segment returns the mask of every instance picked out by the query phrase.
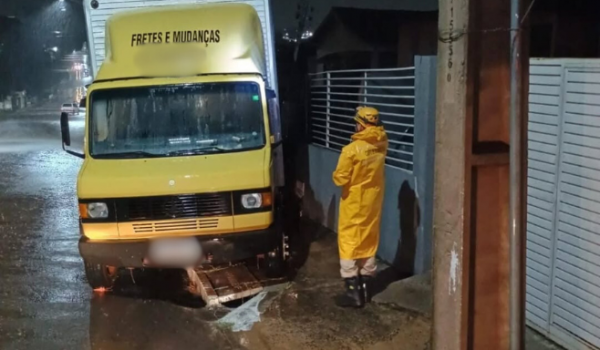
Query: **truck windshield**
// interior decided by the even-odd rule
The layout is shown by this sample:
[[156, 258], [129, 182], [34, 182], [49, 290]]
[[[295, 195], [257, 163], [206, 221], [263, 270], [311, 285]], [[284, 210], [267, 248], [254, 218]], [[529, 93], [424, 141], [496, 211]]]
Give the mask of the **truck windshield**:
[[259, 85], [255, 83], [245, 82], [221, 83], [116, 89], [95, 91], [90, 95], [92, 110], [90, 116], [90, 153], [92, 157], [114, 159], [180, 156], [232, 152], [263, 148], [265, 144], [265, 133], [262, 104]]

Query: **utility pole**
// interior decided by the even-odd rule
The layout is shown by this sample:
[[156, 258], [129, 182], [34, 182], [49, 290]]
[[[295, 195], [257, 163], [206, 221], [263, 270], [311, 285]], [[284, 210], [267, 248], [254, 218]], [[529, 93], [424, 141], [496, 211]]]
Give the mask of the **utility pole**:
[[306, 36], [311, 25], [313, 19], [312, 15], [315, 9], [310, 5], [309, 1], [303, 1], [297, 5], [296, 18], [297, 24], [295, 38], [294, 62], [298, 61], [297, 60], [301, 43], [304, 40], [309, 38]]
[[526, 166], [528, 66], [528, 36], [524, 24], [529, 0], [440, 0], [439, 13], [438, 72], [434, 206], [434, 277], [433, 350], [509, 350], [523, 350], [524, 316], [525, 237]]

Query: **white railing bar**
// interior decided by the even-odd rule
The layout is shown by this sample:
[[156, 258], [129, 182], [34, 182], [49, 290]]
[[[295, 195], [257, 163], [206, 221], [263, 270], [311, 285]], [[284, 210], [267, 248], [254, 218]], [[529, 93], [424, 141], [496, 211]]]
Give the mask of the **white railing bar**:
[[[344, 147], [346, 146], [344, 145], [333, 141], [329, 141], [330, 145], [331, 144], [337, 145], [343, 148]], [[318, 141], [326, 142], [325, 140], [318, 137], [314, 137], [313, 135], [313, 139], [320, 140]], [[330, 149], [332, 148], [328, 147], [326, 148], [330, 148]]]
[[[413, 90], [416, 88], [413, 86], [369, 86], [369, 89], [388, 89], [393, 90], [391, 89], [404, 90]], [[360, 85], [330, 85], [331, 88], [361, 88], [364, 86]], [[323, 84], [324, 85], [312, 85], [311, 88], [327, 88], [327, 85]]]
[[313, 135], [311, 138], [312, 139], [311, 144], [312, 144], [328, 149], [332, 149], [323, 145], [317, 144], [315, 144], [315, 141], [317, 141], [325, 143], [326, 141], [323, 139], [319, 137]]
[[[341, 122], [330, 120], [328, 121], [331, 123], [333, 123], [347, 126], [354, 127], [355, 127], [355, 124]], [[313, 116], [312, 120], [323, 121], [323, 122], [327, 122], [327, 120], [326, 119], [318, 118], [314, 118]]]
[[[316, 130], [313, 130], [313, 132], [326, 136], [333, 137], [338, 139], [343, 140], [346, 142], [346, 145], [350, 143], [351, 139], [349, 138], [342, 137], [337, 135], [329, 135], [324, 132]], [[341, 146], [344, 147], [345, 145], [337, 143]]]
[[[353, 116], [348, 116], [339, 114], [329, 113], [330, 116], [340, 117], [345, 118], [352, 119], [355, 117]], [[328, 113], [324, 112], [316, 111], [311, 111], [316, 114], [321, 114], [325, 115]]]
[[[406, 164], [410, 165], [414, 165], [413, 162], [395, 158], [388, 156], [386, 156], [386, 160], [403, 163]], [[333, 144], [341, 147], [345, 147], [345, 145], [333, 141], [329, 141], [330, 144]], [[319, 137], [317, 137], [313, 136], [312, 138], [319, 141], [323, 142], [327, 142], [326, 140]], [[394, 167], [399, 169], [408, 170], [397, 166], [386, 164], [388, 166]], [[326, 148], [331, 149], [330, 147], [326, 147]]]
[[[328, 129], [333, 130], [341, 132], [348, 134], [352, 134], [355, 132], [338, 129], [330, 127], [328, 128], [325, 125], [311, 124], [313, 127], [327, 130]], [[389, 138], [388, 142], [398, 145], [411, 147], [415, 147], [414, 143], [399, 141], [394, 140]], [[415, 136], [410, 134], [400, 133], [393, 131], [386, 130], [386, 133], [394, 135], [407, 136]], [[329, 134], [334, 137], [341, 137], [339, 136]], [[321, 132], [325, 135], [327, 135], [328, 134]]]
[[414, 134], [403, 133], [394, 131], [386, 130], [386, 133], [389, 134], [395, 135], [404, 136], [414, 137]]
[[[413, 124], [398, 123], [396, 122], [386, 121], [382, 123], [385, 125], [391, 125], [410, 128], [414, 128]], [[329, 113], [330, 116], [332, 116], [349, 119], [354, 119], [353, 117], [341, 115], [337, 114]], [[350, 126], [354, 126], [354, 124], [339, 122], [329, 120], [329, 122], [341, 124]], [[327, 122], [327, 120], [325, 119], [318, 118], [312, 117], [311, 119]], [[327, 115], [327, 114], [328, 113], [324, 112], [313, 111], [313, 113]]]
[[[321, 134], [327, 136], [327, 133], [323, 131], [315, 130], [310, 131], [313, 133]], [[333, 136], [335, 136], [334, 134]]]
[[[407, 118], [414, 118], [414, 116], [413, 115], [399, 114], [394, 113], [382, 112], [380, 110], [380, 115], [396, 117]], [[334, 116], [348, 118], [353, 118], [353, 116], [348, 116], [337, 114], [331, 113], [328, 115]], [[327, 113], [325, 112], [316, 111], [312, 110], [312, 113], [327, 115]], [[311, 105], [314, 107], [324, 108], [326, 108], [321, 106], [315, 105]], [[355, 110], [348, 109], [344, 109], [350, 111], [355, 112]], [[335, 107], [330, 107], [333, 108], [337, 108]], [[386, 122], [385, 120], [384, 123]]]
[[[327, 129], [333, 130], [350, 134], [352, 134], [355, 132], [335, 128], [331, 127], [327, 127], [326, 125], [322, 125], [311, 123], [312, 126]], [[396, 131], [386, 130], [386, 133], [394, 135], [406, 136], [410, 136], [414, 137], [414, 134], [398, 132]], [[330, 119], [329, 123], [334, 123], [338, 124], [352, 127], [354, 125], [346, 123], [334, 121], [332, 121]], [[326, 120], [318, 118], [312, 118], [312, 119], [326, 122]], [[413, 144], [405, 143], [399, 143], [401, 144], [414, 146], [414, 142]], [[411, 128], [414, 126], [409, 126], [407, 127]]]
[[413, 152], [409, 152], [400, 150], [392, 149], [393, 148], [388, 148], [388, 152], [394, 152], [408, 155], [413, 156], [414, 153]]
[[310, 73], [309, 76], [313, 76], [331, 73], [335, 74], [336, 73], [352, 73], [373, 72], [393, 72], [404, 71], [413, 70], [416, 68], [413, 66], [409, 66], [411, 67], [395, 68], [371, 69], [361, 70], [340, 70], [326, 71], [314, 73]]
[[400, 159], [393, 158], [389, 156], [386, 156], [386, 159], [389, 160], [400, 162], [406, 164], [413, 165], [413, 162], [409, 161], [407, 161]]
[[414, 143], [413, 143], [398, 141], [392, 139], [388, 139], [388, 142], [391, 143], [399, 145], [407, 146], [415, 148], [414, 147]]
[[[347, 131], [335, 128], [330, 127], [328, 128], [326, 126], [320, 125], [312, 124], [313, 127], [324, 129], [327, 131], [328, 129], [336, 131], [341, 132], [352, 135], [354, 132]], [[343, 137], [324, 132], [323, 131], [313, 130], [313, 132], [321, 133], [321, 134], [346, 140], [350, 140]], [[404, 143], [400, 141], [391, 140], [387, 140], [390, 142], [396, 144], [404, 145], [414, 147], [414, 144], [408, 143]], [[397, 133], [386, 131], [388, 133], [397, 134]], [[411, 136], [413, 135], [406, 134], [403, 136]]]
[[[379, 103], [369, 102], [368, 105], [387, 107], [408, 108], [413, 108], [416, 106], [412, 105], [397, 104]], [[326, 101], [342, 103], [355, 103], [358, 101], [347, 100], [331, 99], [313, 98], [310, 100], [315, 101]]]
[[[340, 93], [332, 92], [328, 93], [324, 91], [312, 91], [311, 94], [329, 95], [350, 96], [361, 96], [368, 97], [387, 98], [408, 99], [415, 99], [415, 96], [409, 95], [387, 95], [377, 94], [345, 93]], [[368, 88], [370, 89], [373, 87], [369, 86]]]
[[384, 81], [393, 80], [411, 80], [415, 79], [415, 76], [403, 76], [401, 77], [376, 77], [366, 78], [362, 77], [352, 78], [315, 78], [311, 80], [314, 81], [327, 81], [325, 80], [334, 81], [349, 81], [382, 80], [386, 80]]
[[396, 126], [405, 127], [414, 128], [414, 125], [412, 124], [399, 123], [388, 121], [384, 121], [386, 122], [381, 122], [385, 125], [392, 125]]
[[[353, 127], [356, 125], [354, 124], [341, 122], [330, 120], [328, 121], [331, 123], [333, 123], [348, 126]], [[313, 116], [312, 120], [323, 121], [323, 122], [327, 122], [327, 120], [326, 119], [318, 118], [314, 118]]]
[[327, 101], [343, 103], [358, 104], [362, 104], [361, 101], [357, 100], [345, 100], [335, 99], [331, 99], [315, 97], [310, 99], [312, 100], [310, 101]]
[[381, 103], [369, 102], [368, 104], [370, 105], [386, 107], [407, 108], [415, 108], [415, 105], [396, 104]]
[[311, 105], [311, 107], [328, 109], [334, 109], [348, 111], [354, 112], [357, 110], [350, 108], [336, 107], [332, 106], [326, 107], [328, 106], [316, 105]]
[[325, 129], [327, 130], [331, 130], [340, 132], [349, 134], [351, 135], [355, 133], [354, 131], [347, 131], [345, 130], [332, 127], [329, 127], [316, 124], [312, 124], [312, 126]]
[[379, 113], [380, 115], [396, 117], [407, 118], [414, 118], [414, 115], [400, 114], [395, 113], [383, 112], [379, 111]]

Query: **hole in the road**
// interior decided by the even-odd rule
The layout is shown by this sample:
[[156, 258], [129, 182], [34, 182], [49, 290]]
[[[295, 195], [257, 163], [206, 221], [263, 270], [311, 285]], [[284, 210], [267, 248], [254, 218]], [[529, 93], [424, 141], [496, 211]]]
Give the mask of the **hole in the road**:
[[[190, 282], [186, 271], [181, 269], [120, 269], [116, 280], [111, 292], [116, 295], [129, 298], [163, 300], [181, 306], [191, 308], [202, 308], [206, 306], [205, 302], [200, 295], [190, 292]], [[259, 293], [247, 297], [227, 302], [222, 304], [226, 310], [232, 310], [237, 308], [247, 302]], [[263, 282], [263, 286], [282, 282], [279, 280], [265, 283], [265, 279], [264, 272], [260, 271], [256, 266], [249, 266], [249, 271], [257, 278]]]
[[234, 309], [239, 307], [252, 298], [254, 296], [250, 296], [252, 297], [235, 300], [225, 303], [221, 304], [225, 307], [229, 309]]
[[118, 277], [115, 282], [112, 292], [117, 295], [131, 298], [163, 300], [171, 302], [178, 305], [193, 308], [200, 308], [205, 306], [204, 301], [200, 297], [193, 294], [188, 291], [187, 278], [185, 271], [174, 269], [135, 269], [131, 270], [125, 269], [121, 269], [118, 273]]

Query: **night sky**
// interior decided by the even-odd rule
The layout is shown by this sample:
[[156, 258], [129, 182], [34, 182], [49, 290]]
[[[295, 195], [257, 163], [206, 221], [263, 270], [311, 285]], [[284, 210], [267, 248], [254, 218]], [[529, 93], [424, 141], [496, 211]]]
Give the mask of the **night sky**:
[[[315, 25], [325, 17], [331, 6], [339, 6], [381, 9], [429, 10], [437, 9], [437, 0], [308, 0], [315, 9]], [[23, 16], [50, 4], [58, 0], [0, 0], [0, 15], [10, 15]], [[303, 0], [271, 0], [276, 24], [277, 28], [280, 30], [293, 24], [295, 15], [296, 5]], [[68, 0], [79, 3], [82, 0]]]
[[[438, 0], [313, 0], [308, 2], [314, 7], [314, 25], [312, 29], [315, 30], [321, 20], [325, 17], [332, 6], [378, 9], [413, 10], [422, 11], [437, 10]], [[295, 18], [296, 7], [300, 0], [271, 0], [276, 26], [278, 30], [293, 26]]]
[[[30, 91], [46, 89], [54, 83], [57, 77], [49, 73], [59, 62], [48, 52], [48, 48], [57, 47], [60, 51], [59, 57], [74, 50], [80, 50], [86, 39], [82, 0], [66, 0], [62, 2], [58, 0], [0, 0], [0, 21], [13, 23], [8, 31], [6, 25], [0, 22], [0, 42], [4, 48], [0, 53], [0, 80], [4, 83], [0, 88], [0, 95], [8, 89], [26, 89]], [[296, 27], [295, 15], [298, 3], [310, 3], [314, 8], [314, 19], [310, 29], [315, 30], [326, 15], [332, 6], [339, 6], [376, 9], [435, 10], [437, 6], [437, 0], [271, 0], [277, 35], [284, 29], [292, 29]], [[7, 19], [7, 16], [14, 16], [14, 19]], [[56, 30], [62, 35], [55, 35]]]

